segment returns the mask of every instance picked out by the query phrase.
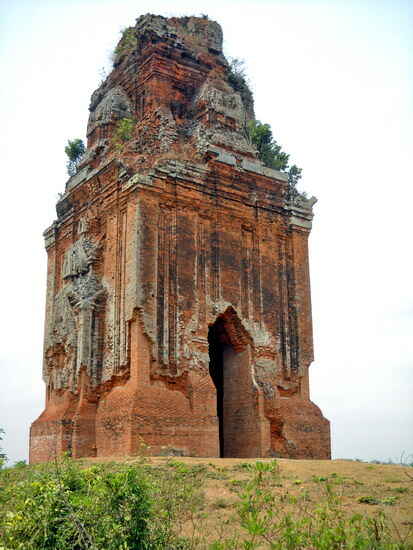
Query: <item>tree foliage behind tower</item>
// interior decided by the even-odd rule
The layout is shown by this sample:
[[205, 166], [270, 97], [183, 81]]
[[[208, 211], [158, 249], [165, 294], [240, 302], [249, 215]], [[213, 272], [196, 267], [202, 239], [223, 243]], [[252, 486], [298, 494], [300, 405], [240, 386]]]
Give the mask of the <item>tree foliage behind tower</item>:
[[289, 159], [290, 155], [284, 152], [281, 147], [274, 138], [272, 132], [270, 125], [266, 123], [262, 123], [258, 120], [250, 120], [247, 125], [249, 137], [251, 142], [257, 149], [260, 160], [268, 167], [274, 169], [288, 173], [288, 187], [287, 199], [292, 200], [296, 199], [299, 193], [296, 189], [296, 185], [301, 177], [302, 169], [294, 165], [289, 166]]
[[65, 148], [65, 152], [68, 157], [67, 167], [67, 171], [70, 176], [75, 175], [78, 169], [79, 164], [83, 158], [85, 151], [85, 145], [81, 139], [76, 139], [72, 140], [68, 140], [68, 143]]

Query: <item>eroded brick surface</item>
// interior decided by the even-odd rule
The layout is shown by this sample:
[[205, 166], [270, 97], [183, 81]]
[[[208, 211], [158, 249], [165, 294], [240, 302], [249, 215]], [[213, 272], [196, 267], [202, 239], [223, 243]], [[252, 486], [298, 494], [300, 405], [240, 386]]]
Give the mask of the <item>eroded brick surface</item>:
[[[218, 24], [203, 18], [173, 18], [145, 15], [119, 44], [113, 72], [92, 96], [88, 129], [88, 150], [78, 173], [67, 181], [65, 193], [57, 205], [58, 219], [45, 232], [48, 266], [43, 377], [47, 387], [46, 408], [30, 429], [30, 461], [45, 461], [66, 450], [75, 457], [139, 454], [143, 442], [153, 454], [167, 455], [330, 458], [329, 423], [309, 398], [308, 369], [313, 357], [307, 238], [311, 227], [313, 199], [291, 204], [286, 201], [287, 176], [263, 166], [245, 135], [245, 122], [253, 116], [253, 104], [232, 88], [228, 79], [228, 65], [222, 53], [222, 33]], [[127, 141], [115, 144], [113, 137], [118, 120], [126, 117], [134, 120], [132, 136]]]

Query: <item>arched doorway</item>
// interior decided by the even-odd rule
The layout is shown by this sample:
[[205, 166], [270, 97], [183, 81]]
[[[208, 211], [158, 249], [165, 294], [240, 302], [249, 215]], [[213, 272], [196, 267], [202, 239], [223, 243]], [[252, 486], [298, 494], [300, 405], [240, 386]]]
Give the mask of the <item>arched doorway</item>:
[[223, 356], [225, 347], [230, 345], [227, 339], [223, 321], [222, 319], [218, 318], [216, 322], [209, 327], [208, 339], [209, 347], [209, 355], [210, 359], [209, 366], [209, 372], [216, 388], [217, 402], [217, 414], [219, 425], [219, 445], [220, 457], [224, 457], [224, 441], [223, 418]]
[[255, 457], [262, 456], [261, 441], [261, 425], [259, 413], [257, 389], [254, 384], [251, 368], [252, 356], [252, 341], [242, 325], [234, 309], [229, 307], [209, 328], [208, 338], [210, 363], [209, 368], [210, 374], [216, 389], [217, 401], [217, 414], [219, 425], [219, 445], [221, 457]]

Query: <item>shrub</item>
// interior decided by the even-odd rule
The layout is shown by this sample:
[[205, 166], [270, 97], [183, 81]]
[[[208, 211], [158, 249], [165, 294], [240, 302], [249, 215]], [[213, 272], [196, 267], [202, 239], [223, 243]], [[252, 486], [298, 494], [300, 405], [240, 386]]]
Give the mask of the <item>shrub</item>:
[[149, 526], [152, 515], [151, 501], [148, 482], [140, 468], [129, 466], [121, 467], [117, 472], [109, 471], [102, 466], [93, 466], [83, 470], [68, 459], [53, 469], [43, 467], [33, 471], [32, 475], [21, 481], [8, 484], [2, 493], [2, 501], [4, 513], [0, 515], [0, 531], [4, 545], [9, 550], [20, 548], [27, 550], [48, 549], [75, 550], [84, 548], [113, 550], [155, 548], [158, 542], [154, 538]]
[[370, 496], [362, 496], [358, 498], [358, 502], [360, 503], [372, 505], [376, 505], [380, 504], [380, 500], [374, 497]]
[[134, 27], [128, 27], [121, 30], [121, 38], [114, 50], [112, 57], [112, 60], [115, 66], [120, 60], [120, 57], [124, 55], [132, 52], [138, 46], [138, 41]]
[[390, 496], [383, 498], [381, 501], [382, 504], [387, 505], [393, 506], [394, 505], [397, 503], [398, 497], [396, 496]]
[[72, 176], [76, 174], [79, 165], [83, 158], [85, 151], [85, 145], [81, 139], [76, 139], [72, 140], [68, 140], [68, 143], [65, 148], [65, 152], [68, 157], [67, 167], [67, 171], [70, 176]]
[[250, 120], [247, 124], [247, 128], [250, 141], [256, 147], [259, 157], [267, 167], [288, 173], [288, 181], [287, 200], [294, 202], [297, 200], [300, 194], [295, 187], [301, 177], [302, 169], [295, 165], [289, 166], [289, 154], [285, 153], [282, 148], [273, 137], [272, 131], [270, 125], [266, 123], [262, 123], [258, 120]]
[[134, 129], [136, 122], [134, 119], [128, 118], [126, 117], [119, 120], [118, 121], [115, 128], [112, 140], [115, 147], [118, 152], [122, 151], [125, 144], [132, 138]]
[[238, 92], [240, 95], [245, 108], [247, 111], [251, 111], [253, 106], [253, 96], [248, 84], [247, 81], [244, 61], [240, 60], [236, 58], [230, 58], [229, 62], [228, 73], [228, 82], [234, 91]]
[[[6, 454], [0, 445], [0, 469], [2, 468], [7, 461], [8, 459]], [[4, 429], [0, 428], [0, 442], [3, 440], [5, 432]]]

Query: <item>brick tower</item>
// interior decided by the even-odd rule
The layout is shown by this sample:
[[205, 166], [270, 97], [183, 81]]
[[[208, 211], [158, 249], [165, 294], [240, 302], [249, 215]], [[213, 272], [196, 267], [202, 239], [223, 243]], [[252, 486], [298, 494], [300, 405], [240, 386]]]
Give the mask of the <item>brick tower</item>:
[[65, 193], [57, 204], [57, 220], [45, 232], [48, 265], [43, 376], [46, 386], [46, 409], [32, 425], [30, 436], [30, 460], [38, 463], [66, 450], [75, 457], [135, 455], [145, 443], [153, 455], [188, 455], [192, 456], [330, 458], [329, 423], [309, 397], [308, 369], [313, 359], [311, 310], [307, 244], [315, 198], [287, 200], [287, 175], [265, 167], [245, 135], [245, 122], [254, 117], [252, 95], [236, 86], [222, 52], [222, 32], [218, 24], [203, 17], [169, 18], [145, 14], [125, 32], [115, 51], [114, 69], [91, 97], [87, 150], [78, 172], [67, 181]]

